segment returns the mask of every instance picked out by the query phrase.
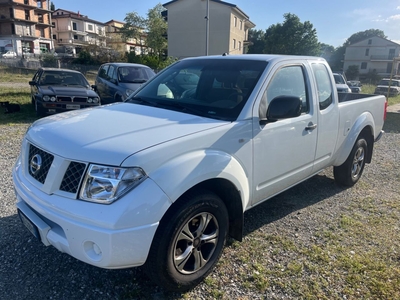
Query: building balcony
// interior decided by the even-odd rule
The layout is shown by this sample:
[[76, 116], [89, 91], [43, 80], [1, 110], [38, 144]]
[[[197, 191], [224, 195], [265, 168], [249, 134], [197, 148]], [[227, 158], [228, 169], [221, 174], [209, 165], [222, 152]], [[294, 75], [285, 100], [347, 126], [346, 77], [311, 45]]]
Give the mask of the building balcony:
[[393, 55], [371, 55], [370, 58], [371, 61], [394, 61], [392, 60], [396, 57]]

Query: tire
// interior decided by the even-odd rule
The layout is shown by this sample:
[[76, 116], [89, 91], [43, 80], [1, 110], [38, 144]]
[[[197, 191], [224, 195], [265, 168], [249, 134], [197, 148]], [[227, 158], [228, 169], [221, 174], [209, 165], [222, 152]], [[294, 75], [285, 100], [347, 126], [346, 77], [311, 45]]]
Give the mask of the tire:
[[334, 176], [335, 180], [339, 185], [348, 186], [353, 186], [360, 179], [364, 169], [365, 163], [365, 159], [368, 149], [368, 145], [366, 140], [361, 137], [356, 142], [349, 156], [345, 162], [340, 166], [334, 168]]
[[43, 107], [42, 108], [39, 104], [38, 106], [38, 101], [35, 101], [35, 106], [36, 116], [40, 118], [45, 116], [45, 115]]
[[228, 212], [224, 203], [218, 196], [209, 191], [202, 190], [196, 193], [190, 193], [182, 197], [163, 218], [159, 225], [151, 246], [147, 260], [144, 266], [144, 270], [155, 283], [164, 288], [171, 291], [184, 292], [196, 286], [210, 273], [220, 257], [226, 240], [228, 229]]

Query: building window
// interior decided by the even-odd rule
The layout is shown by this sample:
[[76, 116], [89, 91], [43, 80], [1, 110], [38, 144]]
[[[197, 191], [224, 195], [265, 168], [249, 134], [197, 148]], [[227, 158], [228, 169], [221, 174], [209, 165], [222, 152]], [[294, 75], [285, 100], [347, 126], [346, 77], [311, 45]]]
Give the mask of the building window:
[[237, 17], [234, 17], [234, 27], [237, 27]]
[[43, 8], [42, 3], [42, 1], [38, 0], [37, 3], [37, 7], [39, 8]]
[[365, 52], [365, 56], [369, 56], [369, 49], [367, 48]]
[[30, 14], [29, 10], [25, 10], [25, 20], [30, 20]]
[[29, 0], [24, 0], [24, 4], [27, 5], [29, 5]]
[[15, 34], [16, 30], [15, 32], [15, 25], [13, 24], [11, 24], [11, 33], [14, 34]]
[[53, 37], [53, 40], [56, 40], [56, 35], [54, 33]]
[[235, 51], [236, 47], [236, 39], [233, 39], [233, 48]]
[[77, 23], [73, 22], [72, 26], [73, 24], [73, 30], [77, 30]]
[[241, 41], [238, 42], [238, 47], [239, 51], [243, 50], [240, 48], [242, 48], [241, 43]]
[[52, 22], [52, 27], [55, 28], [55, 22]]
[[369, 39], [368, 41], [368, 45], [371, 45], [372, 43], [372, 39]]
[[243, 28], [243, 22], [244, 21], [240, 20], [240, 30], [244, 29]]
[[38, 22], [40, 23], [44, 23], [43, 16], [42, 14], [38, 14]]
[[74, 40], [78, 40], [78, 36], [76, 35], [74, 35]]
[[367, 62], [362, 62], [361, 64], [361, 68], [359, 68], [364, 70], [367, 69]]
[[40, 35], [41, 37], [45, 37], [45, 32], [44, 28], [41, 28], [40, 31]]
[[93, 31], [93, 25], [92, 24], [88, 24], [88, 29], [89, 31]]

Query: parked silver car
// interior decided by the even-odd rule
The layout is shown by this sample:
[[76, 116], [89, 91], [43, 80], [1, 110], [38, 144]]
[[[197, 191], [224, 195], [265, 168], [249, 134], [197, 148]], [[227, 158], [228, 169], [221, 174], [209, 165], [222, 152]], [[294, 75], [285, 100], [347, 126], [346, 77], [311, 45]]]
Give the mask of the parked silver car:
[[144, 83], [146, 82], [155, 75], [154, 71], [145, 65], [129, 63], [107, 63], [100, 66], [95, 82], [96, 90], [100, 97], [102, 104], [124, 101], [127, 98]]
[[345, 80], [343, 76], [344, 75], [342, 75], [338, 73], [333, 73], [333, 74], [335, 81], [338, 94], [339, 93], [350, 93], [352, 92], [348, 85], [347, 85]]

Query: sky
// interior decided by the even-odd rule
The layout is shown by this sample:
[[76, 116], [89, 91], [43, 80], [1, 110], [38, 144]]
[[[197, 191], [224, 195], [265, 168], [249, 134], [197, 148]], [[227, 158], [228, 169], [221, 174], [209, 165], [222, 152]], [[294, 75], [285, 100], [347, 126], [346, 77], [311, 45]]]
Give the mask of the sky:
[[[317, 35], [319, 42], [338, 47], [342, 45], [352, 34], [370, 29], [379, 29], [383, 31], [389, 40], [400, 41], [400, 0], [352, 0], [348, 1], [342, 0], [280, 0], [227, 0], [226, 2], [237, 5], [243, 12], [249, 16], [250, 21], [256, 24], [255, 30], [266, 30], [270, 25], [284, 22], [284, 13], [291, 13], [297, 15], [301, 22], [309, 21], [317, 31]], [[110, 1], [90, 0], [51, 0], [54, 4], [56, 9], [64, 9], [77, 12], [99, 22], [106, 22], [112, 19], [120, 21], [124, 21], [127, 13], [136, 12], [142, 17], [146, 17], [149, 9], [153, 8], [159, 3], [164, 4], [170, 1], [148, 0], [114, 0]]]

